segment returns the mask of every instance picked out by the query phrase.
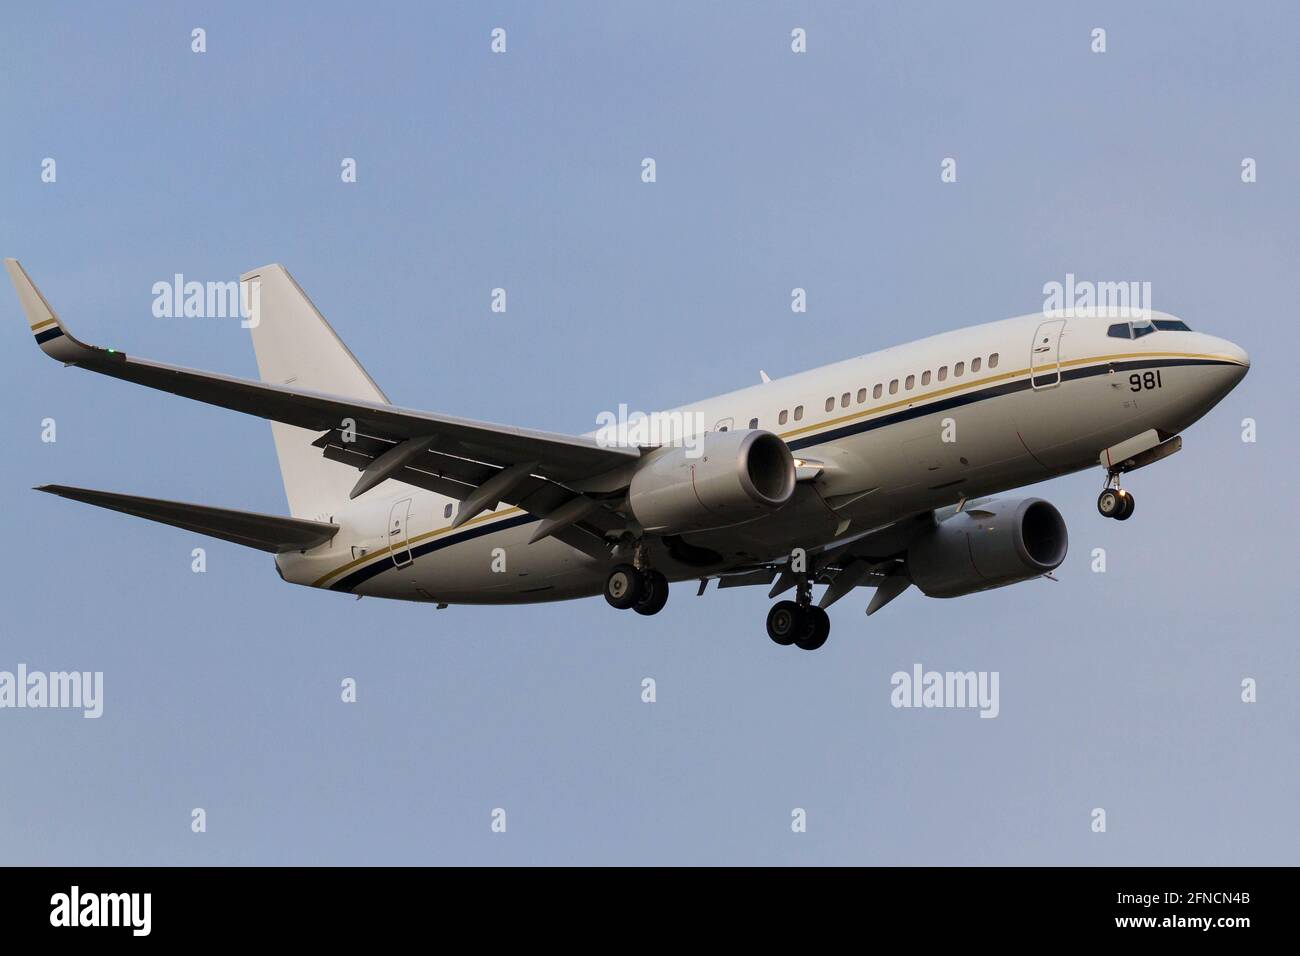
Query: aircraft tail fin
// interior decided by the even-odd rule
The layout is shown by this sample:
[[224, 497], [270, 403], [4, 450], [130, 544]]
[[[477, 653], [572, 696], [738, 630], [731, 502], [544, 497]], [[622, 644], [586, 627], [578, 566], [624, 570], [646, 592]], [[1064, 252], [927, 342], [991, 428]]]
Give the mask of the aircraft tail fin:
[[[250, 310], [249, 322], [261, 382], [389, 405], [388, 399], [284, 267], [274, 263], [241, 275], [241, 293]], [[351, 468], [326, 460], [312, 444], [318, 433], [274, 421], [271, 426], [290, 513], [297, 518], [324, 518], [346, 501], [357, 476]]]

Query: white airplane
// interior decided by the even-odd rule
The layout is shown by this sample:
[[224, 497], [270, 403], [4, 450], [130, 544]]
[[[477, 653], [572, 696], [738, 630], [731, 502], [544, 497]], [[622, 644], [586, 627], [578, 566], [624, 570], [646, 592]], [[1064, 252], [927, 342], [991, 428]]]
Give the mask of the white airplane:
[[[721, 587], [772, 584], [769, 599], [793, 588], [795, 599], [777, 602], [767, 615], [767, 633], [776, 643], [811, 650], [823, 646], [831, 629], [826, 609], [859, 585], [874, 587], [870, 615], [913, 585], [930, 597], [954, 597], [1052, 574], [1067, 555], [1067, 530], [1058, 509], [1040, 497], [988, 498], [1014, 488], [1099, 465], [1105, 476], [1097, 507], [1103, 516], [1126, 521], [1135, 507], [1119, 476], [1179, 451], [1182, 432], [1228, 394], [1250, 368], [1246, 351], [1161, 312], [1133, 321], [1037, 314], [961, 329], [735, 391], [673, 410], [678, 419], [706, 424], [658, 446], [610, 441], [608, 434], [562, 435], [393, 407], [288, 273], [274, 264], [241, 276], [261, 289], [252, 335], [261, 382], [151, 362], [83, 343], [70, 334], [15, 259], [5, 261], [40, 349], [61, 362], [270, 420], [291, 518], [54, 485], [37, 489], [274, 553], [279, 576], [292, 583], [353, 594], [446, 604], [510, 604], [604, 595], [611, 606], [652, 616], [665, 606], [670, 581], [718, 579]], [[813, 586], [827, 586], [815, 605]]]

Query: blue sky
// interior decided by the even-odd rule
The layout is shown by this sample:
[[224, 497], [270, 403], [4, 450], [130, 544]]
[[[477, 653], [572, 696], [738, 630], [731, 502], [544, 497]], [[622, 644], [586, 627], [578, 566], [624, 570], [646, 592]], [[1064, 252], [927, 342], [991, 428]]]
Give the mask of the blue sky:
[[[32, 484], [58, 482], [276, 513], [286, 510], [266, 423], [54, 365], [34, 349], [9, 292], [0, 368], [10, 413], [0, 420], [6, 613], [0, 668], [104, 671], [105, 714], [0, 710], [0, 862], [28, 864], [459, 863], [1296, 863], [1298, 653], [1292, 609], [1296, 514], [1295, 274], [1300, 259], [1295, 5], [1247, 4], [645, 4], [27, 5], [10, 13], [0, 43], [6, 133], [0, 155], [0, 254], [17, 256], [78, 336], [150, 358], [256, 377], [249, 335], [230, 320], [153, 318], [151, 285], [172, 276], [223, 281], [271, 260], [285, 264], [395, 403], [484, 419], [582, 433], [603, 409], [665, 407], [952, 328], [1038, 310], [1045, 281], [1079, 278], [1151, 281], [1155, 307], [1244, 345], [1255, 363], [1243, 385], [1185, 436], [1184, 452], [1130, 479], [1140, 511], [1124, 525], [1096, 516], [1097, 472], [1037, 486], [1067, 517], [1072, 547], [1059, 578], [945, 602], [908, 594], [868, 621], [866, 589], [835, 606], [832, 640], [814, 655], [777, 648], [764, 636], [761, 588], [695, 595], [683, 585], [656, 619], [615, 613], [599, 600], [526, 608], [428, 609], [284, 586], [266, 555], [32, 493]], [[889, 676], [918, 662], [936, 669], [1000, 671], [1001, 715], [892, 709]], [[489, 31], [507, 29], [507, 54], [490, 54]], [[940, 184], [939, 162], [956, 157], [958, 182]], [[794, 286], [808, 289], [807, 315], [788, 308]], [[194, 546], [207, 547], [208, 573], [190, 573]], [[1239, 701], [1244, 677], [1259, 681], [1258, 704]], [[358, 703], [339, 702], [342, 678], [357, 679]], [[508, 312], [488, 310], [493, 287], [508, 289]], [[808, 53], [790, 53], [794, 26], [808, 30]], [[1090, 832], [1091, 808], [1107, 809], [1107, 833]], [[492, 808], [507, 809], [508, 832], [490, 833]], [[1089, 51], [1092, 28], [1107, 29], [1107, 53]], [[1242, 157], [1258, 161], [1258, 182], [1241, 183]], [[207, 833], [190, 832], [191, 808], [207, 810]], [[358, 182], [340, 182], [342, 158], [357, 159]], [[792, 808], [808, 811], [807, 833], [790, 832]], [[1094, 547], [1107, 549], [1108, 573], [1089, 570]], [[207, 53], [190, 52], [192, 28], [207, 30]], [[645, 676], [657, 680], [658, 703], [640, 702]], [[657, 183], [639, 181], [645, 156], [657, 160]], [[42, 419], [57, 420], [57, 443], [40, 441]], [[1241, 442], [1243, 418], [1257, 420], [1258, 442]], [[57, 160], [57, 182], [40, 181], [44, 158]]]

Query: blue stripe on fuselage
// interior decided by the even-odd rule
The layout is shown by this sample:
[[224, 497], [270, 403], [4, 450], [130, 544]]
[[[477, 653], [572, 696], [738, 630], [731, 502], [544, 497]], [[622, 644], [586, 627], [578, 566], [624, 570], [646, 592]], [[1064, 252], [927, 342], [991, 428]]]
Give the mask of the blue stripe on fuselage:
[[[793, 451], [841, 439], [891, 425], [1029, 389], [1031, 380], [1027, 377], [906, 409], [876, 418], [849, 424], [823, 432], [791, 440], [788, 444]], [[1060, 381], [1072, 381], [1111, 372], [1188, 365], [1231, 365], [1235, 363], [1224, 360], [1180, 358], [1172, 359], [1153, 359], [1102, 364], [1060, 371]], [[489, 534], [539, 521], [539, 517], [529, 514], [523, 514], [498, 522], [489, 522], [480, 527], [470, 529], [420, 544], [411, 549], [412, 560], [427, 554]], [[396, 568], [389, 555], [383, 559], [351, 572], [334, 583], [327, 589], [346, 592], [385, 571]], [[1050, 372], [1035, 376], [1040, 379], [1056, 373]]]

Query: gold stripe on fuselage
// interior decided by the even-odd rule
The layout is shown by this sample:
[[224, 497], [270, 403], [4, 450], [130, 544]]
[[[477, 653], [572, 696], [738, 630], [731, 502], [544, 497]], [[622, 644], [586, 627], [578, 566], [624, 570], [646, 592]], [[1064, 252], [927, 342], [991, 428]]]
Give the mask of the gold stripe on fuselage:
[[[777, 434], [784, 440], [815, 431], [829, 430], [851, 422], [875, 417], [905, 406], [911, 406], [962, 391], [986, 387], [996, 383], [1029, 376], [1030, 368], [1023, 368], [933, 390], [879, 406], [863, 409], [846, 415]], [[1148, 358], [1187, 358], [1222, 361], [1237, 365], [1242, 364], [1230, 356], [1196, 353], [1162, 352], [1144, 352], [1092, 356], [1043, 366], [1035, 371], [1039, 375], [1048, 374], [1058, 368], [1074, 367], [1092, 363], [1123, 361]], [[329, 572], [313, 583], [312, 587], [321, 587], [329, 580], [369, 562], [392, 557], [391, 549], [359, 557]], [[465, 528], [517, 514], [523, 509], [513, 507], [501, 512], [494, 512], [472, 519], [460, 527]], [[453, 529], [449, 526], [426, 532], [408, 540], [408, 549], [418, 543], [450, 533]]]
[[[921, 393], [869, 409], [864, 409], [836, 418], [812, 424], [777, 434], [784, 439], [799, 436], [809, 432], [822, 430], [912, 405], [965, 390], [1029, 376], [1030, 368], [1023, 369], [986, 377]], [[1073, 367], [1093, 363], [1108, 362], [1146, 358], [1190, 358], [1220, 360], [1240, 364], [1228, 356], [1193, 353], [1159, 352], [1148, 352], [1092, 356], [1043, 366], [1035, 370], [1037, 376], [1049, 374], [1057, 368]]]
[[[454, 530], [449, 526], [432, 530], [407, 539], [407, 550], [417, 543], [479, 524], [520, 513], [522, 509], [514, 506], [504, 511], [491, 513], [473, 518]], [[383, 558], [391, 558], [393, 550], [390, 546], [388, 549], [359, 557], [331, 571], [312, 583], [311, 587], [320, 587], [328, 580], [368, 562]]]

